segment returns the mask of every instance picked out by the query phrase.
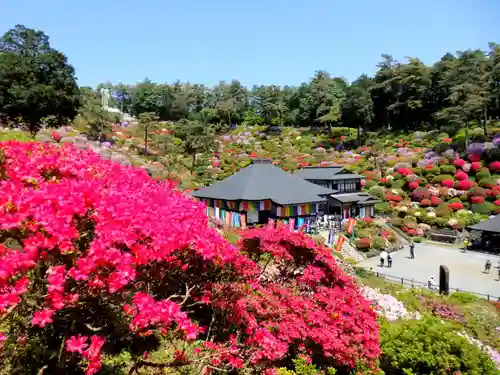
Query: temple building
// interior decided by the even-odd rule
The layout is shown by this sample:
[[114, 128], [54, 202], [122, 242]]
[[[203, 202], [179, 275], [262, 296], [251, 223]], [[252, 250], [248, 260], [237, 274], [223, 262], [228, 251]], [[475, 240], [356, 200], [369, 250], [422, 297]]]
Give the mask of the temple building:
[[272, 164], [270, 160], [262, 159], [254, 159], [250, 165], [221, 181], [194, 192], [190, 195], [206, 203], [208, 215], [221, 220], [226, 224], [237, 227], [241, 226], [267, 223], [269, 219], [287, 221], [294, 218], [295, 227], [303, 224], [305, 219], [313, 216], [317, 216], [320, 212], [320, 205], [325, 205], [330, 197], [336, 191], [310, 182], [294, 174], [287, 173], [280, 168]]
[[343, 218], [356, 217], [364, 218], [374, 216], [374, 205], [380, 201], [377, 198], [367, 193], [361, 191], [361, 182], [363, 176], [351, 173], [347, 171], [341, 166], [333, 166], [331, 167], [308, 167], [298, 170], [294, 175], [314, 184], [334, 190], [334, 193], [330, 195], [328, 201], [319, 208], [321, 212], [328, 215], [342, 215]]

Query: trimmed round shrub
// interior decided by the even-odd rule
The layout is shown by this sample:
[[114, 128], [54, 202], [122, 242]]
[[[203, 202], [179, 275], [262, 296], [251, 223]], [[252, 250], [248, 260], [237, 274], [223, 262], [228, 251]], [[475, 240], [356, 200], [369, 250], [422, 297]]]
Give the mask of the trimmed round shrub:
[[455, 211], [457, 211], [464, 208], [464, 206], [462, 202], [451, 202], [453, 203], [449, 203], [448, 206], [449, 208]]
[[493, 188], [495, 185], [496, 187], [496, 180], [495, 180], [491, 178], [484, 178], [480, 180], [478, 184], [480, 187], [487, 188]]
[[373, 180], [366, 180], [365, 184], [365, 188], [369, 189], [375, 186], [379, 186], [377, 185], [377, 181]]
[[368, 238], [360, 238], [355, 241], [356, 248], [361, 251], [368, 251], [371, 247], [371, 240]]
[[415, 201], [419, 202], [426, 198], [430, 199], [431, 194], [430, 194], [429, 190], [423, 187], [418, 187], [418, 188], [414, 190], [411, 194], [412, 199]]
[[454, 179], [452, 175], [449, 175], [443, 174], [441, 175], [436, 176], [432, 179], [432, 183], [441, 183], [442, 181], [449, 180], [453, 181]]
[[379, 214], [386, 214], [391, 211], [391, 208], [387, 202], [379, 202], [381, 203], [376, 203], [374, 207], [375, 212]]
[[368, 190], [369, 194], [370, 194], [380, 199], [384, 199], [385, 197], [385, 188], [377, 185], [372, 187]]
[[476, 179], [478, 180], [487, 179], [491, 178], [491, 174], [489, 170], [484, 168], [476, 172]]
[[471, 189], [475, 184], [475, 182], [471, 180], [460, 180], [462, 181], [457, 181], [455, 185], [455, 188], [459, 190], [463, 190], [465, 191]]
[[488, 165], [490, 171], [495, 172], [500, 172], [500, 161], [497, 160], [490, 163], [489, 166]]
[[444, 174], [448, 174], [452, 175], [456, 173], [456, 167], [452, 165], [444, 165], [442, 166], [441, 167], [441, 172]]
[[371, 245], [373, 249], [380, 250], [384, 249], [386, 245], [386, 241], [381, 237], [379, 236], [377, 236], [372, 239], [372, 243]]
[[460, 181], [467, 180], [468, 178], [468, 177], [467, 173], [464, 172], [460, 170], [461, 171], [457, 171], [455, 175], [455, 178]]
[[488, 190], [483, 188], [477, 187], [472, 187], [467, 193], [468, 196], [470, 197], [475, 196], [479, 196], [484, 197], [488, 196]]
[[486, 215], [490, 215], [495, 209], [494, 205], [492, 203], [488, 202], [483, 202], [485, 203], [472, 203], [470, 207], [471, 211], [475, 213], [483, 214]]
[[[474, 171], [478, 171], [482, 166], [480, 161], [474, 161], [470, 160], [472, 161], [471, 165], [471, 169]], [[471, 154], [470, 158], [472, 156]]]

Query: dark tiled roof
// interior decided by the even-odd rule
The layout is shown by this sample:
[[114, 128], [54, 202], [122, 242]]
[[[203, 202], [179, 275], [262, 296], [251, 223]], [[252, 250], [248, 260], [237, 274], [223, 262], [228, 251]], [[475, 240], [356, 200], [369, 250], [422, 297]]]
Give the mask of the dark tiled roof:
[[500, 233], [500, 215], [496, 215], [495, 217], [489, 219], [468, 227], [469, 229], [483, 231], [489, 232]]
[[237, 201], [237, 200], [256, 201], [269, 199], [278, 204], [285, 205], [319, 202], [323, 202], [327, 200], [320, 195], [326, 196], [335, 192], [331, 189], [325, 188], [309, 182], [299, 177], [286, 172], [268, 162], [256, 160], [254, 163], [223, 180], [214, 184], [194, 192], [191, 195], [198, 198], [204, 198]]
[[359, 179], [364, 178], [359, 175], [346, 172], [342, 166], [335, 166], [331, 167], [308, 167], [300, 169], [293, 174], [307, 180], [331, 180], [350, 179], [359, 178]]
[[358, 193], [347, 193], [335, 194], [331, 195], [332, 198], [339, 201], [343, 203], [361, 203], [359, 204], [368, 203], [376, 203], [380, 201], [375, 197], [367, 193], [360, 192]]

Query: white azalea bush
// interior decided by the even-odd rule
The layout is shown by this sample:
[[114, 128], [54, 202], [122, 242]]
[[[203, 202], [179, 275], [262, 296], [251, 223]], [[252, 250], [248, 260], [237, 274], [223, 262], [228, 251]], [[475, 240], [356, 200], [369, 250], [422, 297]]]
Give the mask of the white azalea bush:
[[385, 317], [387, 320], [392, 321], [404, 319], [420, 319], [421, 316], [419, 312], [411, 313], [405, 308], [404, 304], [392, 295], [382, 293], [378, 290], [364, 285], [361, 289], [363, 296], [374, 305], [378, 314]]

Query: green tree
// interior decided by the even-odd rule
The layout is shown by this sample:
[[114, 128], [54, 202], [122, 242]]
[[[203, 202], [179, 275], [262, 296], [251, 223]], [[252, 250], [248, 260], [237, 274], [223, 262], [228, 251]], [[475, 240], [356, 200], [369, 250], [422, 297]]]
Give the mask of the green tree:
[[153, 112], [144, 112], [139, 115], [139, 121], [144, 133], [144, 155], [148, 156], [148, 133], [151, 127], [155, 125], [158, 121], [158, 116]]
[[107, 111], [101, 106], [101, 97], [99, 93], [87, 88], [82, 88], [81, 93], [83, 106], [79, 110], [79, 115], [84, 121], [85, 130], [83, 131], [92, 139], [101, 140], [104, 133], [110, 131], [112, 123], [117, 123], [120, 119], [119, 114]]
[[372, 85], [371, 80], [366, 76], [361, 76], [346, 89], [346, 97], [342, 105], [342, 118], [344, 125], [357, 128], [357, 132], [358, 144], [360, 144], [361, 129], [366, 129], [371, 123], [374, 117], [373, 108], [373, 101], [369, 90]]
[[183, 153], [191, 158], [191, 164], [190, 169], [192, 174], [196, 166], [196, 162], [197, 154], [201, 152], [205, 152], [211, 149], [214, 144], [214, 133], [212, 129], [209, 125], [196, 121], [186, 119], [182, 119], [174, 126], [174, 136], [182, 140], [182, 144], [181, 146]]
[[49, 38], [43, 32], [29, 29], [22, 25], [16, 25], [14, 29], [8, 30], [0, 40], [0, 113], [11, 121], [21, 117], [27, 124], [30, 131], [34, 133], [38, 130], [42, 119], [46, 117], [54, 117], [60, 125], [74, 118], [80, 105], [80, 95], [73, 67], [67, 63], [67, 59], [62, 53], [50, 47]]

